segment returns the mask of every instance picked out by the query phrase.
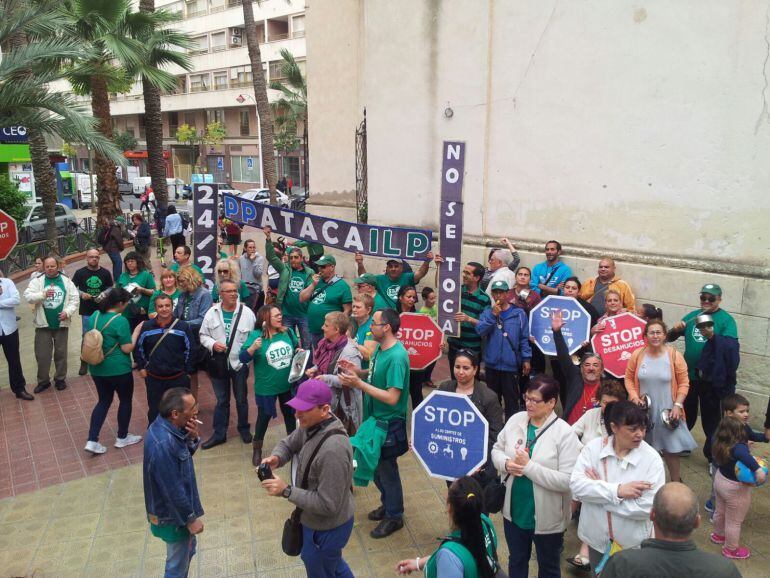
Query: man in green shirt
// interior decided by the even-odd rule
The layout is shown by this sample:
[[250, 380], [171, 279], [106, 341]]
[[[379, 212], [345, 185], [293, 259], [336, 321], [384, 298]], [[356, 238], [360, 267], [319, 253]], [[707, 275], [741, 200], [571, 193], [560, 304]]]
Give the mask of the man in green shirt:
[[202, 279], [205, 279], [203, 272], [200, 267], [191, 261], [191, 250], [189, 246], [185, 245], [179, 245], [174, 252], [174, 261], [168, 268], [176, 273], [183, 267], [191, 266], [194, 269], [200, 274]]
[[[386, 263], [385, 274], [375, 275], [376, 291], [382, 300], [378, 302], [384, 304], [384, 307], [378, 307], [378, 303], [375, 303], [375, 311], [385, 308], [396, 308], [396, 303], [399, 290], [405, 286], [416, 286], [428, 272], [430, 262], [433, 258], [433, 254], [428, 252], [428, 259], [422, 263], [416, 272], [404, 272], [404, 262], [390, 258]], [[355, 253], [355, 259], [359, 276], [366, 274], [366, 269], [363, 263], [363, 257], [362, 253]]]
[[696, 367], [707, 340], [696, 326], [696, 318], [700, 315], [709, 315], [713, 318], [715, 334], [738, 339], [737, 327], [734, 318], [728, 313], [720, 308], [722, 297], [722, 289], [718, 284], [706, 283], [700, 291], [700, 301], [701, 307], [689, 313], [670, 330], [668, 336], [668, 341], [674, 341], [683, 335], [685, 339], [685, 348], [684, 357], [688, 367], [690, 386], [688, 394], [684, 402], [684, 408], [688, 427], [691, 431], [697, 420], [699, 407], [699, 403], [703, 403], [700, 393], [701, 384], [696, 371]]
[[373, 338], [378, 344], [372, 356], [368, 370], [359, 370], [352, 363], [340, 360], [338, 364], [342, 371], [338, 376], [343, 386], [360, 389], [364, 395], [364, 420], [373, 417], [388, 424], [386, 440], [381, 449], [380, 457], [374, 476], [375, 483], [381, 494], [381, 506], [368, 514], [368, 519], [381, 522], [371, 533], [372, 538], [384, 538], [403, 527], [403, 493], [397, 458], [407, 452], [406, 418], [409, 393], [409, 359], [407, 351], [396, 336], [400, 326], [400, 317], [394, 309], [386, 309], [374, 313], [371, 328]]
[[308, 320], [308, 328], [313, 349], [323, 337], [322, 328], [327, 312], [340, 311], [350, 316], [352, 305], [352, 292], [347, 283], [340, 277], [336, 275], [336, 259], [331, 255], [325, 255], [316, 262], [320, 273], [312, 275], [312, 282], [299, 293], [299, 302], [308, 304], [307, 316]]

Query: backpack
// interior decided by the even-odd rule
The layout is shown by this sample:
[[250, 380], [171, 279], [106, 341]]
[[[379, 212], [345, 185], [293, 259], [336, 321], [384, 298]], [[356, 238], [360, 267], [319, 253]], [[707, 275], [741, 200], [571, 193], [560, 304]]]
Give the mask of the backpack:
[[98, 317], [99, 313], [97, 311], [94, 323], [94, 328], [86, 332], [83, 337], [81, 355], [81, 360], [90, 365], [97, 365], [103, 362], [106, 356], [112, 353], [118, 345], [117, 343], [105, 354], [103, 347], [103, 332], [107, 327], [118, 315], [114, 316], [105, 323], [101, 330], [97, 329]]

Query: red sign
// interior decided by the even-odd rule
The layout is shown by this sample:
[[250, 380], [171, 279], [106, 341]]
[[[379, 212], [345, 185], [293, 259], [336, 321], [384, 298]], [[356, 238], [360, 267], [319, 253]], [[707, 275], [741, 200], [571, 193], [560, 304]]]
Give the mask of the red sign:
[[0, 260], [3, 260], [7, 258], [15, 247], [18, 241], [18, 231], [16, 221], [6, 213], [0, 209]]
[[645, 345], [644, 335], [646, 322], [632, 313], [625, 312], [605, 319], [605, 330], [592, 336], [591, 343], [594, 351], [599, 354], [603, 361], [604, 369], [610, 374], [618, 378], [624, 378], [626, 367], [634, 351]]
[[400, 316], [400, 329], [397, 336], [409, 353], [410, 369], [415, 370], [424, 369], [441, 357], [441, 344], [443, 335], [441, 330], [429, 315], [413, 313], [405, 313]]

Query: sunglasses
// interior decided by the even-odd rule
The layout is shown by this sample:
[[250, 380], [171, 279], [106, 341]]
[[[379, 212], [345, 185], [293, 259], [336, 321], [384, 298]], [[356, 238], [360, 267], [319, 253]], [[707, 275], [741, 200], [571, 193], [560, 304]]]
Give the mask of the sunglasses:
[[712, 303], [716, 302], [717, 298], [716, 296], [708, 294], [704, 294], [700, 295], [700, 301], [703, 302], [707, 302]]

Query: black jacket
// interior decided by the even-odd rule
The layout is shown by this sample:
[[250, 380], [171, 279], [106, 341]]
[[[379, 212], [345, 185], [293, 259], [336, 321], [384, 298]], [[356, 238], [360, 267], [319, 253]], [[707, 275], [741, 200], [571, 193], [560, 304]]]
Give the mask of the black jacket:
[[134, 353], [134, 358], [139, 369], [145, 369], [154, 376], [163, 377], [175, 376], [181, 372], [193, 373], [196, 354], [196, 342], [191, 336], [189, 327], [186, 322], [179, 320], [160, 344], [156, 350], [150, 355], [154, 347], [162, 337], [164, 331], [169, 328], [171, 324], [165, 328], [159, 326], [156, 319], [151, 319], [143, 323]]
[[720, 392], [720, 398], [735, 392], [737, 380], [736, 373], [740, 361], [739, 346], [739, 341], [731, 337], [715, 334], [704, 346], [696, 367], [699, 377], [704, 380], [712, 383], [712, 387]]
[[562, 385], [565, 390], [565, 397], [562, 401], [563, 412], [562, 416], [565, 421], [567, 420], [575, 406], [580, 400], [583, 394], [584, 386], [583, 378], [579, 366], [574, 365], [567, 346], [561, 331], [554, 331], [553, 334], [554, 343], [556, 347], [558, 364], [561, 370], [564, 382]]

